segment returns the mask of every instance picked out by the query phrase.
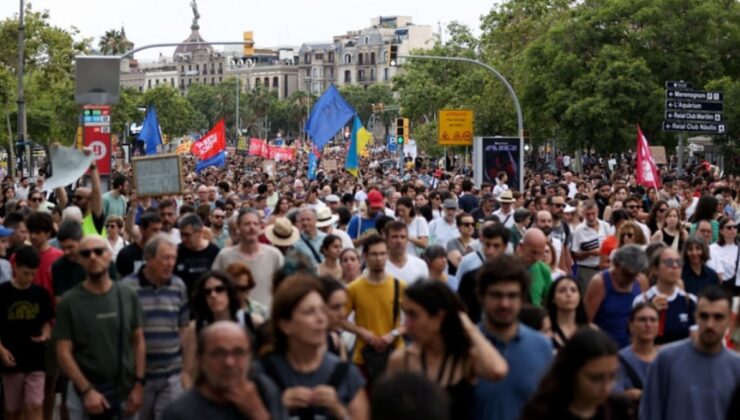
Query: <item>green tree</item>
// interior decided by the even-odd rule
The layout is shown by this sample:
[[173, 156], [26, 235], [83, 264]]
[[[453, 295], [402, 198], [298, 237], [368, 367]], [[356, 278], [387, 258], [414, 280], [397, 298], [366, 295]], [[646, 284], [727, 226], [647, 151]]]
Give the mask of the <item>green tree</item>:
[[108, 55], [120, 55], [132, 49], [134, 45], [125, 37], [125, 32], [122, 27], [120, 31], [113, 29], [106, 31], [104, 35], [100, 37], [98, 44], [99, 49], [101, 54]]
[[146, 91], [143, 96], [143, 102], [147, 107], [152, 105], [156, 107], [158, 119], [163, 133], [171, 137], [170, 138], [183, 135], [192, 130], [200, 130], [207, 129], [206, 119], [201, 113], [197, 111], [187, 99], [183, 97], [177, 89], [167, 84], [160, 84], [154, 88]]

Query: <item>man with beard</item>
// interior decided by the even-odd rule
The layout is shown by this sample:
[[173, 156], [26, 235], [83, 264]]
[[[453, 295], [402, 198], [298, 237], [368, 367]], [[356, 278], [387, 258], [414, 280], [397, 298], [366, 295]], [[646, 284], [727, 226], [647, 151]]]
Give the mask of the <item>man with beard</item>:
[[71, 419], [84, 419], [91, 415], [106, 415], [110, 418], [133, 418], [142, 405], [145, 380], [145, 346], [142, 325], [142, 312], [138, 297], [134, 290], [110, 279], [108, 271], [112, 255], [106, 240], [98, 235], [89, 235], [81, 241], [78, 252], [87, 276], [84, 282], [69, 290], [59, 304], [53, 335], [56, 345], [59, 364], [70, 381], [67, 393], [67, 407]]
[[202, 219], [196, 214], [190, 213], [183, 216], [178, 223], [178, 225], [182, 241], [177, 247], [177, 257], [175, 267], [175, 274], [184, 282], [187, 287], [188, 292], [187, 296], [191, 296], [196, 282], [203, 274], [209, 270], [219, 252], [219, 248], [215, 245], [207, 240], [203, 237], [203, 229], [204, 225]]
[[564, 211], [567, 206], [565, 197], [561, 195], [558, 195], [548, 198], [548, 209], [553, 218], [552, 229], [547, 236], [553, 241], [553, 245], [558, 240], [561, 244], [562, 252], [558, 252], [559, 256], [558, 260], [560, 264], [559, 267], [566, 272], [570, 272], [573, 262], [570, 250], [571, 239], [572, 239], [570, 227], [567, 222], [563, 220]]
[[125, 176], [121, 174], [115, 174], [112, 179], [112, 189], [109, 191], [103, 194], [102, 199], [104, 216], [106, 220], [111, 216], [119, 216], [124, 217], [126, 213], [126, 204], [127, 204], [125, 195], [128, 183], [128, 182]]
[[158, 213], [159, 213], [162, 226], [161, 231], [169, 236], [172, 241], [176, 244], [180, 244], [181, 240], [179, 231], [175, 226], [177, 222], [176, 204], [173, 200], [166, 199], [159, 202], [157, 209]]
[[140, 228], [139, 230], [140, 236], [138, 240], [131, 243], [119, 251], [116, 261], [116, 267], [121, 278], [127, 276], [132, 273], [138, 271], [144, 262], [143, 257], [143, 247], [150, 238], [159, 233], [162, 228], [162, 224], [159, 215], [152, 211], [143, 213], [140, 220]]
[[162, 420], [218, 419], [233, 420], [249, 418], [255, 420], [280, 419], [288, 417], [281, 403], [280, 393], [277, 387], [264, 375], [256, 374], [250, 368], [254, 353], [244, 328], [230, 321], [218, 321], [206, 327], [200, 331], [197, 344], [198, 383], [164, 410]]
[[598, 218], [603, 220], [605, 208], [609, 205], [609, 198], [612, 192], [612, 189], [610, 185], [607, 181], [600, 181], [597, 185], [596, 193], [594, 199], [598, 207]]
[[474, 410], [473, 418], [477, 420], [504, 419], [518, 419], [522, 409], [527, 401], [536, 391], [541, 378], [550, 365], [553, 355], [553, 349], [550, 340], [538, 332], [520, 323], [518, 317], [528, 291], [529, 274], [525, 265], [516, 257], [503, 255], [485, 263], [478, 273], [477, 278], [478, 284], [477, 291], [482, 307], [483, 317], [479, 324], [481, 331], [505, 358], [510, 370], [505, 378], [497, 382], [479, 379], [475, 388]]
[[229, 243], [229, 231], [227, 226], [225, 223], [227, 215], [224, 210], [217, 208], [212, 211], [210, 218], [212, 235], [212, 242], [220, 249], [224, 248]]
[[723, 338], [731, 322], [732, 297], [718, 286], [709, 286], [699, 293], [695, 317], [698, 327], [698, 333], [688, 338], [662, 348], [649, 370], [640, 408], [640, 420], [675, 420], [704, 418], [709, 419], [736, 418], [725, 417], [740, 379], [740, 356], [724, 347]]

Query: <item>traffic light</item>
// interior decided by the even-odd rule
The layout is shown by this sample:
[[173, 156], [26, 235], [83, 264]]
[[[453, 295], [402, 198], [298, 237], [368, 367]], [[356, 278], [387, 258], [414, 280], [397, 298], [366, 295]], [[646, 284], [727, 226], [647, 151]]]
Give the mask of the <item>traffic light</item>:
[[396, 135], [398, 144], [403, 144], [408, 139], [410, 134], [409, 125], [409, 118], [396, 118]]
[[397, 64], [398, 46], [396, 45], [391, 45], [390, 48], [390, 60], [389, 62], [390, 66], [396, 66]]

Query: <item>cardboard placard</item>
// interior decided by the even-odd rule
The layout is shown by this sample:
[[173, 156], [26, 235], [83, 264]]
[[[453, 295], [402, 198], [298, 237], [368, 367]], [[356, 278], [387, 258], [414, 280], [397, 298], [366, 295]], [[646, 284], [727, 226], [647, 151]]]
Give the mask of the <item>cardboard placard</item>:
[[180, 195], [184, 189], [182, 171], [182, 162], [180, 158], [177, 154], [167, 154], [163, 155], [156, 155], [132, 158], [132, 164], [134, 179], [134, 187], [139, 197], [167, 195]]
[[337, 170], [337, 161], [334, 159], [326, 159], [321, 162], [322, 165], [325, 171], [330, 171]]
[[262, 162], [262, 166], [263, 172], [268, 174], [270, 179], [274, 179], [276, 176], [276, 162], [273, 160], [265, 160]]
[[664, 146], [650, 146], [649, 149], [655, 163], [659, 165], [663, 165], [668, 164], [666, 153], [666, 150]]

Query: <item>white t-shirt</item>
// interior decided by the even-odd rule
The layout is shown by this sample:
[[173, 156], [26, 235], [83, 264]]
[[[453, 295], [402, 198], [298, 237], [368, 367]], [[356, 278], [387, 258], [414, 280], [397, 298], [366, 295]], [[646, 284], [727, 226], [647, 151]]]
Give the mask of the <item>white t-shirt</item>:
[[[594, 229], [590, 228], [585, 221], [578, 225], [578, 227], [574, 230], [572, 240], [571, 250], [577, 252], [586, 251], [596, 249], [600, 249], [602, 243], [608, 235], [609, 229], [609, 225], [601, 220], [597, 220], [598, 226]], [[578, 265], [588, 267], [598, 267], [600, 262], [600, 255], [594, 255], [582, 260], [576, 262]]]
[[351, 239], [345, 231], [335, 228], [331, 230], [331, 234], [337, 236], [341, 239], [342, 243], [342, 249], [353, 248], [355, 248], [353, 243]]
[[499, 218], [504, 227], [508, 228], [507, 229], [512, 227], [515, 223], [514, 218], [514, 210], [512, 206], [511, 212], [507, 214], [504, 214], [501, 209], [494, 211], [493, 214]]
[[451, 225], [443, 218], [438, 218], [429, 223], [429, 244], [431, 245], [438, 244], [446, 248], [447, 244], [451, 239], [458, 238], [460, 235], [454, 219]]
[[509, 190], [509, 188], [507, 184], [503, 183], [500, 183], [495, 186], [493, 190], [493, 194], [495, 197], [499, 197], [502, 193]]
[[[423, 217], [417, 216], [411, 222], [407, 227], [408, 231], [408, 238], [414, 238], [429, 237], [429, 229], [427, 221]], [[415, 246], [410, 240], [407, 245], [407, 254], [418, 257], [419, 256], [416, 245]]]
[[399, 267], [394, 264], [388, 259], [385, 266], [385, 272], [409, 285], [421, 278], [428, 278], [429, 274], [428, 268], [425, 262], [419, 258], [411, 255], [407, 255], [406, 263], [403, 267]]
[[728, 281], [734, 277], [736, 285], [740, 286], [740, 269], [738, 269], [738, 245], [734, 244], [726, 244], [722, 246], [716, 243], [709, 246], [710, 259], [707, 263], [707, 265], [721, 275], [723, 281]]

